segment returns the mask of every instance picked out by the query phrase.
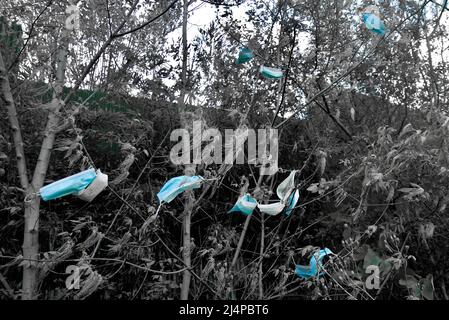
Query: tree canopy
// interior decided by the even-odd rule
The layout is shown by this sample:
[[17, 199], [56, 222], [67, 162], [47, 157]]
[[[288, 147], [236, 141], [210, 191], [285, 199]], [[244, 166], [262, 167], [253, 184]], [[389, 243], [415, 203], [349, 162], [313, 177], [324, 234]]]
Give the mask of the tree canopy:
[[[261, 299], [346, 300], [406, 299], [447, 300], [449, 253], [448, 182], [449, 169], [448, 58], [449, 5], [446, 0], [339, 1], [319, 0], [76, 0], [1, 1], [0, 7], [0, 299]], [[176, 165], [170, 160], [171, 132], [182, 127], [195, 136], [193, 121], [201, 121], [203, 130], [216, 129], [224, 137], [225, 130], [278, 129], [279, 151], [278, 172], [263, 176], [260, 164], [197, 163], [191, 166]], [[108, 175], [108, 187], [89, 203], [73, 195], [44, 202], [39, 191], [42, 187], [93, 167]], [[202, 176], [203, 183], [162, 205], [157, 195], [171, 178], [183, 176]], [[275, 189], [289, 177], [294, 177], [289, 196], [281, 200]], [[286, 200], [281, 214], [271, 216], [262, 206]], [[229, 211], [254, 200], [258, 204], [244, 214]], [[380, 271], [373, 283], [372, 270]]]

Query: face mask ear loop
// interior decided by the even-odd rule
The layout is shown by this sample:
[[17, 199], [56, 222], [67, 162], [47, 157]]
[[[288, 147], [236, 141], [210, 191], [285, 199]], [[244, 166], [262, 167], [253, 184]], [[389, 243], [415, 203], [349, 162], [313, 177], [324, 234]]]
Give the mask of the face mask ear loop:
[[155, 216], [157, 217], [161, 208], [164, 203], [165, 202], [161, 202], [156, 211]]
[[29, 203], [34, 199], [39, 196], [40, 196], [40, 193], [38, 192], [34, 192], [36, 193], [27, 194], [25, 197], [24, 202]]

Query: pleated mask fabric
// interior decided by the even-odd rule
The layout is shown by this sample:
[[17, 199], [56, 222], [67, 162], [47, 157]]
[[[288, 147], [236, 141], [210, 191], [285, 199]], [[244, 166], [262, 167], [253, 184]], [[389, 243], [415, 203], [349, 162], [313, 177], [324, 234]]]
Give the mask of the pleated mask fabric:
[[57, 181], [50, 184], [41, 188], [39, 192], [43, 200], [46, 201], [52, 200], [72, 194], [75, 194], [85, 189], [89, 184], [93, 182], [96, 177], [96, 173], [94, 169], [89, 169], [82, 172], [76, 174]]
[[81, 191], [77, 194], [77, 197], [84, 201], [90, 202], [102, 192], [108, 185], [108, 175], [107, 175], [103, 173], [98, 169], [96, 172], [96, 177], [90, 185], [85, 189]]
[[372, 13], [365, 13], [361, 16], [367, 28], [373, 32], [377, 34], [382, 36], [385, 35], [385, 26], [381, 19], [376, 15]]
[[245, 47], [240, 50], [238, 58], [236, 60], [236, 64], [240, 65], [241, 64], [248, 62], [254, 58], [254, 54], [253, 53], [249, 48]]
[[248, 194], [246, 194], [238, 198], [236, 203], [231, 210], [227, 211], [230, 213], [231, 212], [240, 212], [244, 214], [245, 215], [250, 215], [258, 205], [257, 200], [252, 197]]
[[179, 176], [171, 179], [167, 182], [164, 185], [157, 195], [160, 202], [169, 203], [179, 195], [185, 191], [200, 188], [201, 183], [204, 179], [200, 176]]
[[333, 254], [333, 253], [330, 249], [326, 248], [320, 250], [313, 255], [310, 260], [309, 266], [296, 265], [295, 274], [301, 278], [303, 279], [307, 279], [318, 276], [319, 274], [319, 270], [323, 268], [322, 264], [322, 260], [326, 255]]
[[279, 79], [284, 77], [284, 74], [282, 70], [277, 68], [273, 68], [264, 66], [261, 66], [259, 71], [265, 78], [272, 79]]

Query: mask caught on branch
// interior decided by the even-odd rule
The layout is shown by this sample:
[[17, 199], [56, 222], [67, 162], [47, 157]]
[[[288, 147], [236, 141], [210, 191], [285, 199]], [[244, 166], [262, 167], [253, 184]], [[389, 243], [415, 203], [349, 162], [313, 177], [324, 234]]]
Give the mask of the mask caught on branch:
[[295, 180], [294, 182], [295, 175], [297, 171], [293, 170], [290, 174], [284, 181], [279, 184], [276, 190], [276, 193], [279, 198], [279, 199], [284, 200], [287, 198], [295, 187]]
[[258, 205], [258, 209], [263, 213], [274, 216], [275, 215], [277, 215], [282, 212], [286, 205], [280, 202], [275, 202], [277, 203], [267, 204], [260, 204]]
[[94, 181], [85, 189], [81, 191], [77, 194], [78, 198], [85, 201], [90, 202], [104, 190], [108, 185], [108, 175], [104, 174], [98, 169], [96, 172], [96, 177]]
[[235, 62], [238, 65], [248, 62], [254, 58], [254, 54], [253, 53], [249, 48], [245, 47], [240, 50], [239, 55]]
[[39, 192], [43, 200], [47, 201], [59, 198], [67, 195], [74, 194], [78, 193], [82, 191], [90, 184], [94, 181], [96, 177], [96, 173], [94, 169], [89, 169], [84, 171], [57, 181], [41, 188]]
[[285, 213], [288, 216], [290, 216], [291, 213], [295, 207], [299, 199], [299, 192], [297, 189], [295, 192], [291, 194], [287, 202], [287, 206], [288, 206]]
[[231, 210], [227, 211], [230, 213], [231, 212], [240, 212], [244, 214], [244, 215], [248, 215], [252, 214], [252, 213], [257, 206], [258, 204], [256, 200], [248, 194], [245, 194], [238, 199], [236, 203]]
[[270, 79], [279, 79], [284, 77], [283, 71], [281, 69], [262, 66], [261, 65], [260, 70], [259, 70], [263, 77]]
[[177, 196], [185, 191], [200, 188], [201, 183], [204, 179], [200, 176], [180, 176], [171, 179], [167, 182], [164, 185], [157, 195], [158, 198], [161, 203], [163, 202], [168, 203], [172, 201]]
[[378, 16], [373, 13], [363, 13], [362, 17], [363, 21], [368, 29], [377, 34], [383, 36], [385, 35], [385, 26], [383, 22]]
[[326, 255], [333, 254], [333, 253], [330, 249], [326, 248], [324, 249], [323, 249], [318, 252], [314, 253], [310, 260], [309, 266], [305, 266], [299, 265], [296, 266], [295, 274], [301, 278], [303, 279], [307, 279], [318, 276], [322, 274], [323, 273], [319, 274], [319, 270], [323, 268], [322, 261], [322, 260]]
[[295, 179], [296, 170], [293, 170], [286, 179], [279, 184], [276, 190], [276, 193], [280, 200], [280, 202], [269, 204], [259, 204], [258, 207], [261, 212], [270, 215], [276, 215], [282, 212], [287, 205], [286, 215], [290, 215], [297, 202], [299, 198], [299, 193], [297, 189], [294, 194], [295, 184], [294, 177]]

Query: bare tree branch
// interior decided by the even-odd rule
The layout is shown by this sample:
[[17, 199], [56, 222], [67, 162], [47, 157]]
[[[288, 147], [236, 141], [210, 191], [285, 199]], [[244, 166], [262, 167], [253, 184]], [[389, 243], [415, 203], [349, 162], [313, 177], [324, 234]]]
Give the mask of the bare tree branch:
[[342, 80], [345, 78], [355, 70], [367, 59], [376, 52], [378, 47], [390, 36], [400, 28], [403, 24], [414, 16], [421, 12], [424, 8], [432, 0], [425, 0], [418, 10], [413, 13], [400, 22], [396, 27], [391, 30], [389, 34], [385, 35], [369, 53], [365, 55], [362, 59], [336, 79], [328, 86], [313, 96], [303, 107], [298, 109], [286, 119], [276, 126], [276, 128], [279, 128], [300, 112], [303, 108], [309, 105], [322, 95], [326, 93], [336, 86]]
[[1, 51], [0, 49], [0, 73], [1, 93], [1, 97], [6, 106], [9, 121], [10, 125], [12, 131], [17, 160], [17, 165], [21, 187], [26, 190], [29, 188], [28, 172], [26, 164], [26, 161], [23, 144], [24, 145], [16, 108], [11, 89], [8, 77], [8, 73], [5, 67]]
[[115, 38], [121, 37], [126, 35], [137, 31], [147, 26], [161, 17], [171, 9], [179, 0], [173, 0], [171, 4], [164, 9], [161, 13], [156, 16], [152, 18], [146, 22], [132, 29], [122, 33], [118, 33], [113, 36]]
[[40, 18], [51, 5], [53, 1], [54, 0], [50, 0], [45, 7], [38, 15], [32, 23], [30, 29], [27, 39], [25, 43], [11, 64], [8, 69], [9, 72], [19, 60], [20, 57], [23, 52], [27, 46], [30, 40], [35, 26], [37, 22]]

